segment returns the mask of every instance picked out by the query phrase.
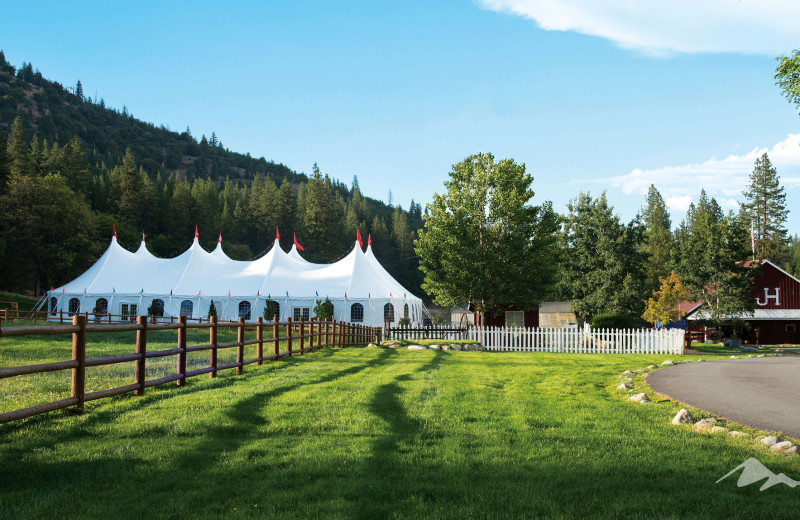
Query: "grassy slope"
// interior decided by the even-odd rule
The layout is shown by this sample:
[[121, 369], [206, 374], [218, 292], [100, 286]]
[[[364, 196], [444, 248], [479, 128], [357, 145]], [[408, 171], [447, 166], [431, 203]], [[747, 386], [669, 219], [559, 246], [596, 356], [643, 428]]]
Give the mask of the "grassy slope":
[[[37, 299], [17, 294], [8, 293], [0, 292], [0, 301], [17, 302], [19, 311], [28, 311], [32, 309], [37, 302]], [[3, 308], [11, 308], [8, 306], [4, 305]]]
[[[738, 489], [734, 480], [714, 481], [753, 455], [774, 471], [800, 478], [800, 460], [769, 455], [752, 442], [698, 433], [668, 424], [677, 407], [672, 403], [640, 405], [626, 402], [616, 387], [620, 371], [662, 361], [666, 356], [624, 356], [388, 350], [379, 347], [327, 350], [251, 369], [236, 378], [230, 371], [216, 380], [193, 378], [186, 389], [150, 388], [143, 399], [125, 396], [88, 403], [86, 415], [52, 414], [0, 426], [0, 517], [202, 518], [224, 516], [287, 518], [529, 518], [541, 515], [555, 517], [796, 518], [799, 490], [781, 486], [759, 493], [757, 485]], [[31, 349], [3, 339], [0, 350]]]

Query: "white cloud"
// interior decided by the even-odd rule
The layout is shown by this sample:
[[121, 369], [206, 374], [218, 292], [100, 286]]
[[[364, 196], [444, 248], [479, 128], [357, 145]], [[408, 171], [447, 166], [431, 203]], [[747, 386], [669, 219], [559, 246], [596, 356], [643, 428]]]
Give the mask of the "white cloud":
[[800, 18], [800, 2], [794, 0], [606, 0], [478, 0], [480, 5], [489, 10], [522, 16], [534, 21], [544, 30], [571, 31], [608, 39], [625, 48], [632, 48], [655, 54], [669, 53], [728, 52], [775, 55], [788, 53], [798, 46], [797, 23]]
[[712, 158], [701, 163], [676, 166], [668, 166], [648, 170], [636, 169], [626, 175], [607, 178], [594, 181], [609, 187], [619, 189], [625, 194], [640, 196], [646, 195], [650, 185], [655, 185], [664, 198], [674, 217], [682, 218], [692, 201], [696, 199], [703, 188], [710, 197], [715, 197], [723, 209], [737, 209], [739, 201], [743, 200], [741, 193], [745, 190], [756, 159], [767, 152], [771, 162], [777, 171], [783, 186], [789, 191], [800, 186], [800, 134], [789, 134], [787, 138], [770, 148], [757, 148], [744, 155], [731, 155], [722, 159]]

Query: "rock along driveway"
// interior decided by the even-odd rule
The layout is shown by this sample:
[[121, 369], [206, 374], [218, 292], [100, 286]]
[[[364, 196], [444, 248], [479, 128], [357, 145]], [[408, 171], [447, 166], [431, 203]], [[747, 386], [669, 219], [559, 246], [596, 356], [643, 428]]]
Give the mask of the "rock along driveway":
[[655, 391], [692, 406], [754, 428], [781, 432], [792, 437], [800, 438], [800, 357], [784, 357], [733, 359], [682, 364], [657, 370], [647, 375], [647, 383]]

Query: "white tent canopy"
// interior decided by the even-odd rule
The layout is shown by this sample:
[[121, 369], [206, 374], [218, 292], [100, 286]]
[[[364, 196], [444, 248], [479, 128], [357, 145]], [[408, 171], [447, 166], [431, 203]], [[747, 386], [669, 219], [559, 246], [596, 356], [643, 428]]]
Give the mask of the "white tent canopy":
[[278, 303], [280, 320], [314, 317], [313, 309], [316, 301], [328, 297], [334, 306], [334, 319], [380, 327], [387, 321], [395, 324], [406, 315], [413, 325], [419, 325], [427, 313], [421, 300], [407, 291], [380, 265], [369, 245], [365, 254], [358, 241], [347, 256], [333, 264], [314, 264], [301, 257], [295, 245], [288, 254], [282, 250], [277, 240], [265, 255], [252, 261], [231, 260], [222, 250], [221, 235], [215, 251], [207, 252], [201, 247], [196, 237], [187, 251], [174, 258], [164, 259], [155, 257], [147, 250], [144, 239], [136, 252], [132, 253], [120, 246], [114, 235], [108, 248], [95, 264], [76, 279], [48, 293], [48, 306], [53, 316], [60, 311], [72, 314], [77, 312], [104, 313], [130, 315], [145, 314], [154, 301], [162, 307], [164, 316], [184, 315], [194, 318], [207, 317], [210, 304], [213, 299], [219, 320], [234, 320], [241, 316], [250, 322], [262, 315], [268, 299]]

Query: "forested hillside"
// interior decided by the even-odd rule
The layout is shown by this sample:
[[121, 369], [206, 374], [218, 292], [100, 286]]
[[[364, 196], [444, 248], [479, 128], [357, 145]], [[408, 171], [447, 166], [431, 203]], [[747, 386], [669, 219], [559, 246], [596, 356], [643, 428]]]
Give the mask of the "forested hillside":
[[181, 133], [137, 119], [125, 109], [107, 108], [102, 100], [85, 97], [80, 82], [69, 88], [47, 79], [29, 63], [17, 69], [8, 63], [0, 50], [0, 276], [0, 288], [39, 294], [46, 288], [64, 283], [87, 268], [106, 247], [115, 223], [122, 246], [135, 250], [145, 232], [149, 249], [158, 256], [172, 257], [189, 247], [197, 224], [202, 246], [212, 249], [221, 231], [225, 253], [236, 259], [251, 259], [267, 251], [279, 227], [283, 249], [291, 247], [295, 233], [309, 261], [332, 262], [347, 254], [355, 240], [357, 226], [366, 237], [371, 232], [375, 253], [389, 271], [411, 291], [424, 297], [420, 288], [421, 278], [412, 243], [422, 223], [422, 207], [412, 200], [408, 212], [362, 195], [356, 178], [348, 185], [327, 176], [314, 164], [310, 177], [271, 161], [227, 150], [216, 136], [195, 138], [188, 129]]

